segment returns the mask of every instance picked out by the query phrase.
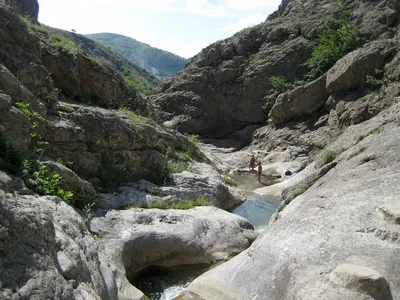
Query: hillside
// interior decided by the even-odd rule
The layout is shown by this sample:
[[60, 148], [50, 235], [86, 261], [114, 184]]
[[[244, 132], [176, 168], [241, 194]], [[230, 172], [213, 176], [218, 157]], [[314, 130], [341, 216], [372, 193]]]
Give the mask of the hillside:
[[156, 86], [160, 83], [157, 78], [145, 70], [124, 57], [119, 55], [103, 45], [103, 44], [97, 42], [82, 35], [59, 29], [48, 26], [42, 25], [42, 30], [47, 31], [50, 36], [62, 37], [73, 42], [76, 48], [83, 52], [85, 54], [118, 71], [127, 83], [140, 93], [147, 95], [151, 93]]
[[183, 69], [188, 60], [172, 53], [147, 45], [129, 37], [111, 33], [98, 33], [96, 34], [88, 34], [87, 37], [105, 45], [126, 58], [135, 64], [145, 69], [149, 72], [158, 77], [172, 77], [174, 74]]

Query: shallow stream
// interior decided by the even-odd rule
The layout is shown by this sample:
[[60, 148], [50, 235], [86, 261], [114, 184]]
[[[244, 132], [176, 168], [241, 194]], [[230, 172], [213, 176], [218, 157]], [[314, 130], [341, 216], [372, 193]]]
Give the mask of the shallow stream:
[[[132, 283], [150, 298], [150, 300], [171, 300], [178, 296], [192, 281], [210, 268], [209, 266], [201, 266], [197, 267], [181, 267], [165, 269], [163, 268], [155, 268], [141, 274], [139, 278]], [[267, 227], [270, 218], [279, 206], [279, 200], [256, 194], [251, 191], [264, 186], [268, 184], [261, 184], [257, 182], [257, 177], [233, 176], [232, 178], [244, 192], [247, 201], [231, 212], [245, 218], [252, 224], [257, 231], [264, 231]]]

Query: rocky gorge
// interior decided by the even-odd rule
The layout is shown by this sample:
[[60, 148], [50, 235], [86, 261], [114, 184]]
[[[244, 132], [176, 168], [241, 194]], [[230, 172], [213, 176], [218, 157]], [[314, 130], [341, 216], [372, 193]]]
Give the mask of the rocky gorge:
[[[221, 263], [194, 280], [176, 299], [222, 300], [279, 299], [400, 299], [400, 183], [398, 178], [400, 145], [400, 28], [400, 2], [396, 0], [364, 1], [344, 1], [284, 0], [278, 10], [263, 23], [209, 46], [191, 60], [185, 69], [163, 84], [149, 98], [131, 81], [151, 83], [151, 77], [132, 68], [129, 79], [113, 68], [113, 58], [82, 37], [71, 33], [75, 44], [59, 36], [60, 32], [40, 25], [37, 20], [39, 4], [34, 0], [13, 1], [3, 0], [0, 6], [0, 299], [147, 299], [133, 284], [141, 273], [149, 269]], [[256, 173], [249, 171], [247, 161], [252, 152], [263, 165], [262, 184], [251, 185], [255, 193], [280, 199], [280, 205], [261, 235], [246, 219], [227, 212], [245, 201], [245, 196], [229, 176], [257, 180]], [[357, 43], [316, 77], [302, 80], [311, 70], [307, 62], [314, 54], [324, 28], [335, 25], [331, 17], [343, 12], [350, 23], [338, 29], [357, 28]], [[287, 88], [266, 104], [265, 96], [275, 88], [271, 77], [284, 76]], [[106, 61], [94, 57], [99, 51]]]

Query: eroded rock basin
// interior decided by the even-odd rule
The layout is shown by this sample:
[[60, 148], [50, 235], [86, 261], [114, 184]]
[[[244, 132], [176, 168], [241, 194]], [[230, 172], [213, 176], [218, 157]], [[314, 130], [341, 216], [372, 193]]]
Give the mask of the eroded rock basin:
[[[151, 300], [170, 300], [174, 299], [196, 278], [215, 266], [216, 265], [192, 265], [190, 266], [183, 266], [167, 268], [152, 267], [144, 270], [137, 275], [129, 278], [130, 282], [139, 289]], [[248, 220], [253, 226], [255, 231], [259, 233], [267, 229], [269, 220], [277, 209], [279, 204], [279, 199], [264, 196], [252, 192], [252, 190], [265, 186], [257, 182], [257, 178], [253, 176], [234, 176], [232, 179], [237, 183], [239, 188], [244, 192], [246, 198], [245, 202], [233, 210], [232, 213], [240, 216]]]

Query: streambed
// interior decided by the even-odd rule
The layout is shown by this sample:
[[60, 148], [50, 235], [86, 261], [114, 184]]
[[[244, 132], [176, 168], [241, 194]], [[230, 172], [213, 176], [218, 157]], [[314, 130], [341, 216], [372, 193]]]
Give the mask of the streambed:
[[[165, 268], [156, 268], [150, 269], [145, 272], [141, 273], [139, 278], [135, 279], [132, 283], [144, 293], [151, 300], [171, 300], [178, 296], [194, 279], [210, 269], [210, 266], [191, 266], [187, 267]], [[279, 206], [279, 199], [271, 198], [256, 194], [251, 191], [272, 183], [265, 183], [261, 184], [257, 182], [257, 176], [230, 176], [237, 183], [239, 188], [243, 190], [247, 201], [242, 204], [231, 212], [245, 218], [253, 225], [256, 231], [264, 231], [267, 227], [270, 218]]]

